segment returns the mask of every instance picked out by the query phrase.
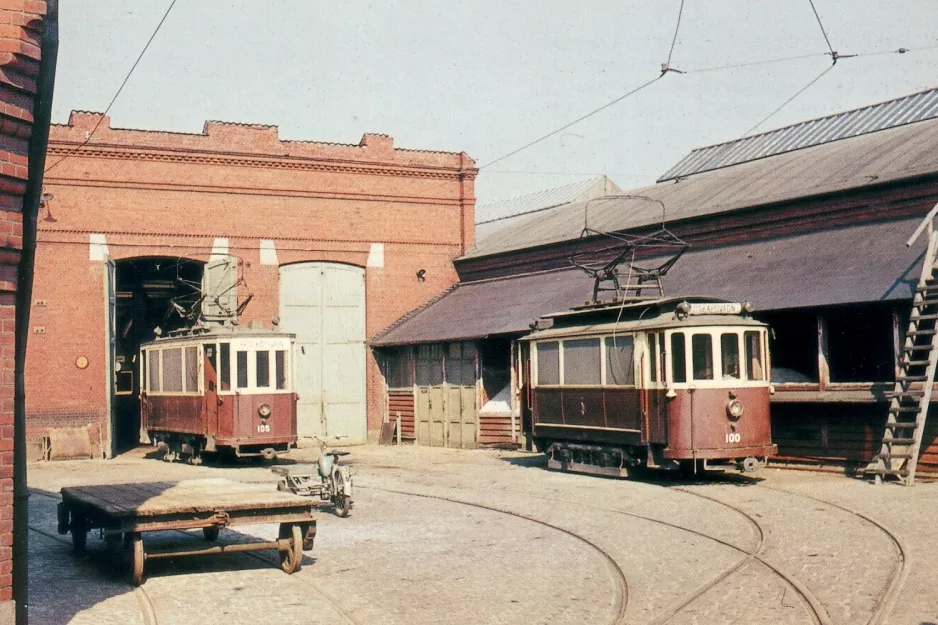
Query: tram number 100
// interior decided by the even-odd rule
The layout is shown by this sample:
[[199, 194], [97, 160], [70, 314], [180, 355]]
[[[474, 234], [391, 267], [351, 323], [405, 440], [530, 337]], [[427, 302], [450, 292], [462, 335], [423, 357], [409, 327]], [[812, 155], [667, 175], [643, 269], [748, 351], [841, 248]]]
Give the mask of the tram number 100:
[[741, 434], [738, 432], [731, 432], [726, 434], [726, 443], [737, 443], [741, 442]]

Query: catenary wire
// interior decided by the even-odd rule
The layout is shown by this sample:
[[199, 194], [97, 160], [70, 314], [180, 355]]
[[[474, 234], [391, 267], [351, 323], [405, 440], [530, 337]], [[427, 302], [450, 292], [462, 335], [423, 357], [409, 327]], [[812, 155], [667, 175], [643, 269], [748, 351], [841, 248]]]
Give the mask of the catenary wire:
[[641, 91], [662, 78], [663, 74], [646, 82], [613, 100], [548, 133], [522, 146], [479, 167], [480, 170], [513, 156], [569, 128]]
[[835, 63], [837, 58], [837, 53], [833, 48], [814, 4], [813, 0], [809, 0], [810, 5], [815, 16], [829, 50], [831, 56]]
[[83, 142], [72, 151], [64, 155], [46, 169], [44, 173], [47, 173], [71, 156], [78, 152], [81, 148], [87, 145], [121, 93], [157, 34], [163, 25], [177, 0], [172, 0], [158, 24], [120, 85], [104, 112]]
[[673, 37], [668, 56], [666, 65], [669, 66], [672, 58], [673, 52], [675, 48], [679, 30], [683, 9], [684, 4], [684, 0], [681, 0], [677, 20]]
[[793, 95], [760, 121], [742, 135], [744, 137], [750, 134], [775, 115], [801, 94], [817, 82], [832, 69], [834, 65], [829, 66]]

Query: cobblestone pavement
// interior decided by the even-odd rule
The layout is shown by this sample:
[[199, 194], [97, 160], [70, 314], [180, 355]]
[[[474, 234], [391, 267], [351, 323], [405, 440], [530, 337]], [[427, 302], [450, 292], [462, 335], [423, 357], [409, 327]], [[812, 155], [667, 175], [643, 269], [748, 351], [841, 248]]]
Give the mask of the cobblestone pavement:
[[[865, 624], [870, 622], [921, 625], [938, 623], [938, 570], [930, 562], [938, 547], [938, 484], [881, 487], [836, 475], [769, 469], [754, 478], [727, 476], [676, 482], [652, 474], [633, 480], [616, 480], [546, 471], [542, 456], [517, 452], [368, 446], [352, 448], [348, 460], [355, 468], [355, 504], [348, 519], [339, 518], [323, 505], [315, 549], [306, 553], [303, 569], [290, 577], [280, 571], [273, 551], [148, 562], [144, 586], [134, 591], [117, 561], [104, 553], [103, 542], [89, 535], [87, 556], [73, 554], [67, 537], [56, 536], [55, 507], [59, 488], [70, 485], [219, 477], [275, 485], [276, 477], [263, 465], [197, 467], [145, 459], [140, 449], [113, 460], [30, 464], [30, 615], [33, 623], [197, 624], [278, 622], [294, 624], [501, 623], [810, 623]], [[222, 543], [275, 538], [277, 527], [260, 525], [221, 531]], [[147, 544], [191, 542], [202, 545], [201, 532], [160, 532], [146, 535]], [[292, 458], [306, 462], [312, 452], [300, 449]]]

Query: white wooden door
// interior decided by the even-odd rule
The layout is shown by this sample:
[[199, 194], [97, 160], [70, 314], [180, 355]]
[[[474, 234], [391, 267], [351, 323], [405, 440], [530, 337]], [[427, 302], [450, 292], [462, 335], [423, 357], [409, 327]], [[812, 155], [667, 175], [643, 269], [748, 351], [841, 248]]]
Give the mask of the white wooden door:
[[295, 361], [295, 382], [298, 395], [298, 433], [301, 437], [320, 436], [345, 436], [349, 442], [366, 442], [365, 363], [365, 296], [364, 269], [357, 267], [333, 263], [309, 262], [282, 266], [280, 270], [280, 329], [296, 334]]

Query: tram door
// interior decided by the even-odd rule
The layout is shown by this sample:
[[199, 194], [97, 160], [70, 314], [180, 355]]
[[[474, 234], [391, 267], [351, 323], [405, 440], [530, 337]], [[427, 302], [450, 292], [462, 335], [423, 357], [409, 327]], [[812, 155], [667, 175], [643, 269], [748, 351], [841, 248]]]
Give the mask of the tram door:
[[204, 400], [203, 409], [205, 413], [204, 423], [207, 437], [217, 436], [218, 430], [218, 395], [217, 364], [218, 360], [216, 352], [217, 348], [216, 344], [203, 344], [204, 356]]

